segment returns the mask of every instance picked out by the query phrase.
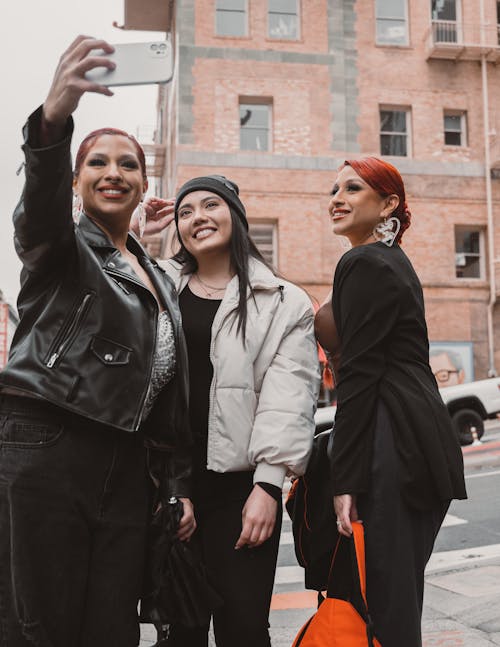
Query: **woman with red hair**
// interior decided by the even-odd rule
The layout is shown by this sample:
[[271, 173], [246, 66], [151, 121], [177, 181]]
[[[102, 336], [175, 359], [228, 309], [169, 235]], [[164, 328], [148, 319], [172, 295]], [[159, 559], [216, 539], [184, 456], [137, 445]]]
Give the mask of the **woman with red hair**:
[[196, 528], [189, 496], [191, 461], [187, 398], [187, 360], [178, 301], [172, 282], [129, 232], [129, 223], [147, 188], [144, 153], [134, 138], [117, 129], [101, 129], [90, 134], [79, 148], [73, 173], [70, 151], [74, 111], [85, 92], [112, 93], [86, 79], [85, 72], [98, 66], [112, 67], [110, 59], [92, 54], [95, 49], [113, 50], [106, 42], [79, 36], [63, 55], [44, 104], [30, 116], [25, 127], [26, 183], [14, 216], [16, 250], [23, 265], [18, 303], [20, 318], [7, 365], [0, 375], [0, 639], [3, 646], [103, 647], [109, 645], [136, 647], [140, 639], [137, 609], [142, 587], [147, 536], [152, 517], [168, 510], [171, 497], [184, 503], [178, 538], [186, 541]]
[[316, 316], [316, 331], [320, 343], [336, 356], [337, 408], [331, 457], [331, 478], [338, 532], [348, 537], [352, 532], [351, 522], [360, 519], [364, 522], [366, 549], [368, 606], [371, 612], [375, 633], [383, 647], [421, 647], [421, 617], [425, 566], [431, 554], [435, 538], [452, 499], [466, 499], [461, 451], [429, 364], [428, 342], [422, 288], [410, 261], [399, 244], [411, 221], [402, 178], [395, 167], [380, 159], [368, 157], [345, 162], [338, 172], [329, 203], [329, 213], [335, 235], [347, 237], [352, 247], [340, 260], [335, 271], [332, 299], [323, 305]]

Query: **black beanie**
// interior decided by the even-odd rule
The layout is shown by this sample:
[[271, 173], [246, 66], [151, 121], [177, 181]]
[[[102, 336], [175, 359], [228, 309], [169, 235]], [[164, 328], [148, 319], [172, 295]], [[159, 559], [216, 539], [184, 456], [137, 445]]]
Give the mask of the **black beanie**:
[[181, 186], [176, 198], [175, 207], [175, 220], [177, 223], [179, 205], [185, 196], [193, 191], [206, 190], [212, 192], [222, 197], [239, 218], [247, 231], [248, 229], [248, 222], [246, 216], [246, 210], [239, 197], [239, 188], [235, 183], [220, 175], [211, 175], [191, 179]]

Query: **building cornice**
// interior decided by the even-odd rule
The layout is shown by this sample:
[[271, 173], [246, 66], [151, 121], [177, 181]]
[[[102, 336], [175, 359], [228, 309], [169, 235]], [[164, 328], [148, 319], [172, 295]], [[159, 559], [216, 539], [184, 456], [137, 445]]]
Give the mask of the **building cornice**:
[[[231, 167], [260, 169], [335, 171], [344, 161], [346, 157], [308, 156], [298, 156], [258, 153], [229, 153], [205, 151], [177, 150], [176, 159], [177, 165], [217, 167]], [[391, 159], [402, 174], [427, 176], [484, 177], [484, 165], [478, 162], [445, 162], [416, 160], [405, 158]]]

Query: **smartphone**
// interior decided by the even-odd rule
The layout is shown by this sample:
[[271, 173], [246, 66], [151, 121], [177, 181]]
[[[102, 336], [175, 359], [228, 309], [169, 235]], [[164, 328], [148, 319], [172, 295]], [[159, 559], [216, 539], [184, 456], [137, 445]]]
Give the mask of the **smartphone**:
[[86, 78], [105, 86], [118, 86], [165, 83], [171, 80], [173, 73], [173, 64], [172, 49], [170, 41], [149, 42], [118, 44], [113, 45], [115, 51], [110, 55], [101, 50], [91, 50], [91, 55], [103, 56], [115, 62], [116, 66], [113, 71], [103, 67], [94, 68], [85, 74]]

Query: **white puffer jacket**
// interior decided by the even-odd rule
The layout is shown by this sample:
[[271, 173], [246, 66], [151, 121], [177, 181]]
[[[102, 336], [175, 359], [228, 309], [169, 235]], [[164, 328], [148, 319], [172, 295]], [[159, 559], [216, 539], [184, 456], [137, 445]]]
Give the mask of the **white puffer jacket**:
[[[249, 294], [245, 349], [240, 334], [236, 335], [239, 286], [237, 275], [228, 284], [223, 300], [213, 322], [210, 358], [214, 369], [210, 392], [207, 461], [207, 468], [217, 472], [238, 471], [255, 469], [254, 482], [268, 482], [281, 488], [286, 475], [300, 475], [305, 471], [315, 429], [314, 418], [320, 378], [318, 357], [313, 328], [313, 312], [310, 301], [305, 292], [293, 284], [277, 277], [261, 262], [250, 258], [249, 279], [254, 291], [255, 301]], [[181, 275], [181, 264], [170, 260], [160, 263], [174, 281], [179, 294], [189, 281], [190, 275]]]

